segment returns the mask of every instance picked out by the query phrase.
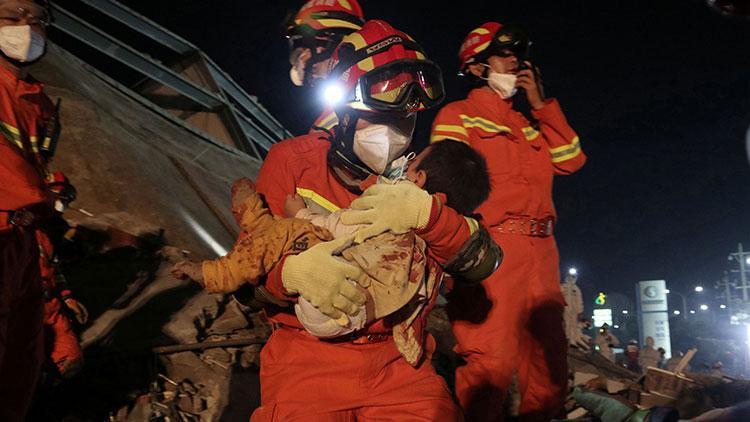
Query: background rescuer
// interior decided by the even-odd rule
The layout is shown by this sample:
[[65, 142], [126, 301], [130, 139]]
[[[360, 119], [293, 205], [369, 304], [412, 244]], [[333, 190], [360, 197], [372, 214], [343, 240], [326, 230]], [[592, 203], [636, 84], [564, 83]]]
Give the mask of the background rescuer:
[[[475, 288], [459, 287], [451, 293], [449, 310], [458, 344], [456, 349], [468, 363], [456, 370], [456, 394], [470, 421], [501, 420], [505, 395], [516, 371], [522, 399], [519, 412], [522, 420], [550, 420], [560, 410], [566, 395], [567, 380], [566, 353], [567, 347], [562, 323], [564, 303], [559, 286], [559, 256], [552, 233], [555, 220], [552, 192], [553, 176], [569, 174], [579, 169], [585, 161], [576, 133], [568, 124], [557, 100], [544, 98], [535, 72], [525, 58], [529, 42], [525, 35], [517, 29], [494, 22], [488, 22], [470, 32], [460, 48], [461, 69], [476, 85], [466, 99], [448, 104], [440, 111], [433, 124], [431, 142], [451, 139], [467, 143], [481, 153], [487, 161], [492, 185], [490, 197], [478, 210], [492, 237], [506, 254], [499, 270]], [[513, 97], [520, 88], [524, 90], [535, 120], [533, 124], [514, 108]], [[470, 306], [487, 297], [493, 303], [488, 310]]]
[[0, 134], [0, 250], [0, 421], [19, 421], [23, 420], [36, 384], [43, 359], [42, 319], [43, 315], [43, 291], [39, 273], [38, 248], [35, 236], [35, 227], [39, 221], [51, 214], [54, 199], [44, 186], [46, 153], [54, 151], [52, 133], [46, 129], [54, 113], [54, 105], [44, 93], [42, 84], [27, 75], [26, 66], [42, 57], [45, 51], [46, 28], [49, 18], [46, 2], [26, 0], [0, 0]]

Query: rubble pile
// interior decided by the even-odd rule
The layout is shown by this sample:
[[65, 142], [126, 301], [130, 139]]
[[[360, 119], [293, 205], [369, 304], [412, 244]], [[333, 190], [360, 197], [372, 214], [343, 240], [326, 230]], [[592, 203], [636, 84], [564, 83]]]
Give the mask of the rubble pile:
[[569, 352], [569, 362], [573, 377], [574, 392], [566, 406], [568, 419], [574, 420], [594, 417], [606, 422], [636, 421], [638, 417], [653, 412], [659, 412], [662, 419], [652, 418], [654, 420], [676, 420], [677, 415], [683, 419], [695, 418], [714, 409], [730, 408], [750, 399], [750, 381], [735, 379], [727, 376], [702, 374], [683, 372], [694, 354], [687, 354], [673, 371], [649, 367], [644, 375], [636, 374], [618, 366], [597, 354], [587, 353], [571, 348]]
[[260, 350], [271, 330], [261, 315], [242, 305], [232, 297], [203, 294], [192, 299], [164, 328], [165, 332], [182, 343], [152, 348], [159, 357], [165, 373], [158, 373], [149, 386], [149, 391], [139, 396], [112, 415], [111, 421], [150, 420], [162, 420], [179, 421], [247, 420], [259, 400], [259, 387], [257, 375]]

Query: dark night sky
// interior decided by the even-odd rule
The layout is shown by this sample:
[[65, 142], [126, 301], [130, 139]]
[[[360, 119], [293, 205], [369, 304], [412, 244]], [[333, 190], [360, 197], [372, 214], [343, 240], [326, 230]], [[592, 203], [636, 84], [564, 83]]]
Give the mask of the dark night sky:
[[[588, 295], [595, 289], [633, 294], [634, 281], [664, 277], [671, 287], [686, 291], [695, 283], [710, 283], [719, 278], [727, 264], [726, 256], [741, 240], [750, 249], [750, 173], [744, 141], [750, 122], [750, 20], [720, 17], [699, 0], [639, 0], [600, 2], [579, 0], [523, 2], [495, 1], [452, 2], [440, 7], [436, 1], [360, 0], [367, 17], [384, 19], [413, 36], [444, 69], [450, 101], [466, 95], [456, 72], [458, 47], [467, 32], [487, 20], [521, 23], [534, 41], [532, 57], [541, 67], [550, 94], [559, 98], [571, 124], [577, 130], [590, 161], [576, 175], [556, 179], [555, 197], [560, 219], [557, 231], [562, 266], [576, 265], [581, 271], [580, 282]], [[201, 47], [295, 134], [305, 131], [319, 110], [308, 92], [293, 88], [288, 79], [287, 49], [279, 27], [287, 11], [297, 9], [303, 1], [228, 0], [209, 2], [187, 2], [180, 0], [120, 0]], [[420, 116], [422, 128], [428, 127], [435, 113]], [[422, 130], [420, 140], [428, 135]]]

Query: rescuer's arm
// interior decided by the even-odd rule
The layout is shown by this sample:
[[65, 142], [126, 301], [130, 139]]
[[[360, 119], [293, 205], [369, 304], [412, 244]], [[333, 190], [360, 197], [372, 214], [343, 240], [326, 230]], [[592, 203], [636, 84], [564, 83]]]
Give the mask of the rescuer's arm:
[[367, 189], [362, 196], [351, 203], [350, 210], [342, 213], [341, 220], [344, 224], [361, 224], [365, 226], [355, 234], [355, 242], [360, 243], [366, 239], [389, 230], [395, 233], [404, 233], [413, 229], [427, 244], [431, 254], [448, 272], [461, 278], [476, 281], [486, 277], [496, 268], [500, 258], [499, 249], [475, 220], [463, 216], [444, 204], [441, 195], [431, 195], [409, 181], [395, 184], [378, 184]]
[[581, 148], [578, 136], [575, 132], [569, 125], [556, 99], [549, 99], [545, 101], [543, 108], [532, 110], [532, 115], [539, 121], [541, 133], [549, 149], [551, 159], [556, 174], [563, 175], [571, 174], [581, 168], [586, 161], [586, 157]]
[[256, 188], [258, 192], [263, 195], [265, 200], [273, 215], [280, 216], [284, 216], [284, 207], [287, 196], [295, 194], [296, 186], [295, 180], [292, 174], [289, 170], [289, 166], [294, 165], [294, 153], [284, 141], [272, 146], [263, 162], [256, 179]]
[[[563, 175], [573, 173], [584, 165], [586, 158], [581, 149], [578, 136], [568, 123], [556, 99], [551, 98], [545, 99], [538, 76], [538, 69], [532, 70], [533, 66], [529, 61], [525, 62], [527, 68], [518, 72], [516, 85], [524, 90], [532, 109], [532, 115], [539, 121], [541, 133], [549, 149], [552, 163], [556, 174]], [[527, 139], [533, 140], [534, 135], [527, 135]]]
[[39, 204], [49, 203], [50, 208], [53, 200], [52, 194], [48, 194], [47, 190], [43, 189], [40, 177], [33, 167], [21, 156], [16, 147], [11, 145], [5, 139], [0, 139], [0, 181], [0, 210], [17, 210]]

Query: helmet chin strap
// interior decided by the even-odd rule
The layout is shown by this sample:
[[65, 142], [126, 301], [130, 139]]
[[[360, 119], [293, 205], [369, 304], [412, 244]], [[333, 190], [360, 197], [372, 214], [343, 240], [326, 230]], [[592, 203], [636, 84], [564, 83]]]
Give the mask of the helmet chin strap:
[[328, 162], [329, 166], [341, 167], [353, 176], [361, 181], [374, 174], [356, 155], [353, 150], [354, 136], [359, 118], [359, 114], [348, 109], [336, 109], [335, 111], [340, 123], [333, 130], [333, 136], [330, 138], [331, 144], [328, 155]]
[[314, 82], [313, 75], [314, 71], [313, 66], [316, 64], [326, 60], [331, 57], [336, 46], [344, 36], [339, 37], [335, 35], [331, 35], [331, 39], [321, 53], [318, 53], [316, 43], [313, 42], [309, 47], [311, 54], [310, 58], [305, 65], [303, 81], [303, 86], [313, 86]]
[[44, 52], [41, 56], [36, 59], [32, 61], [27, 61], [23, 62], [8, 56], [0, 49], [0, 56], [14, 66], [21, 69], [28, 67], [38, 62], [45, 57], [46, 53], [46, 47]]

